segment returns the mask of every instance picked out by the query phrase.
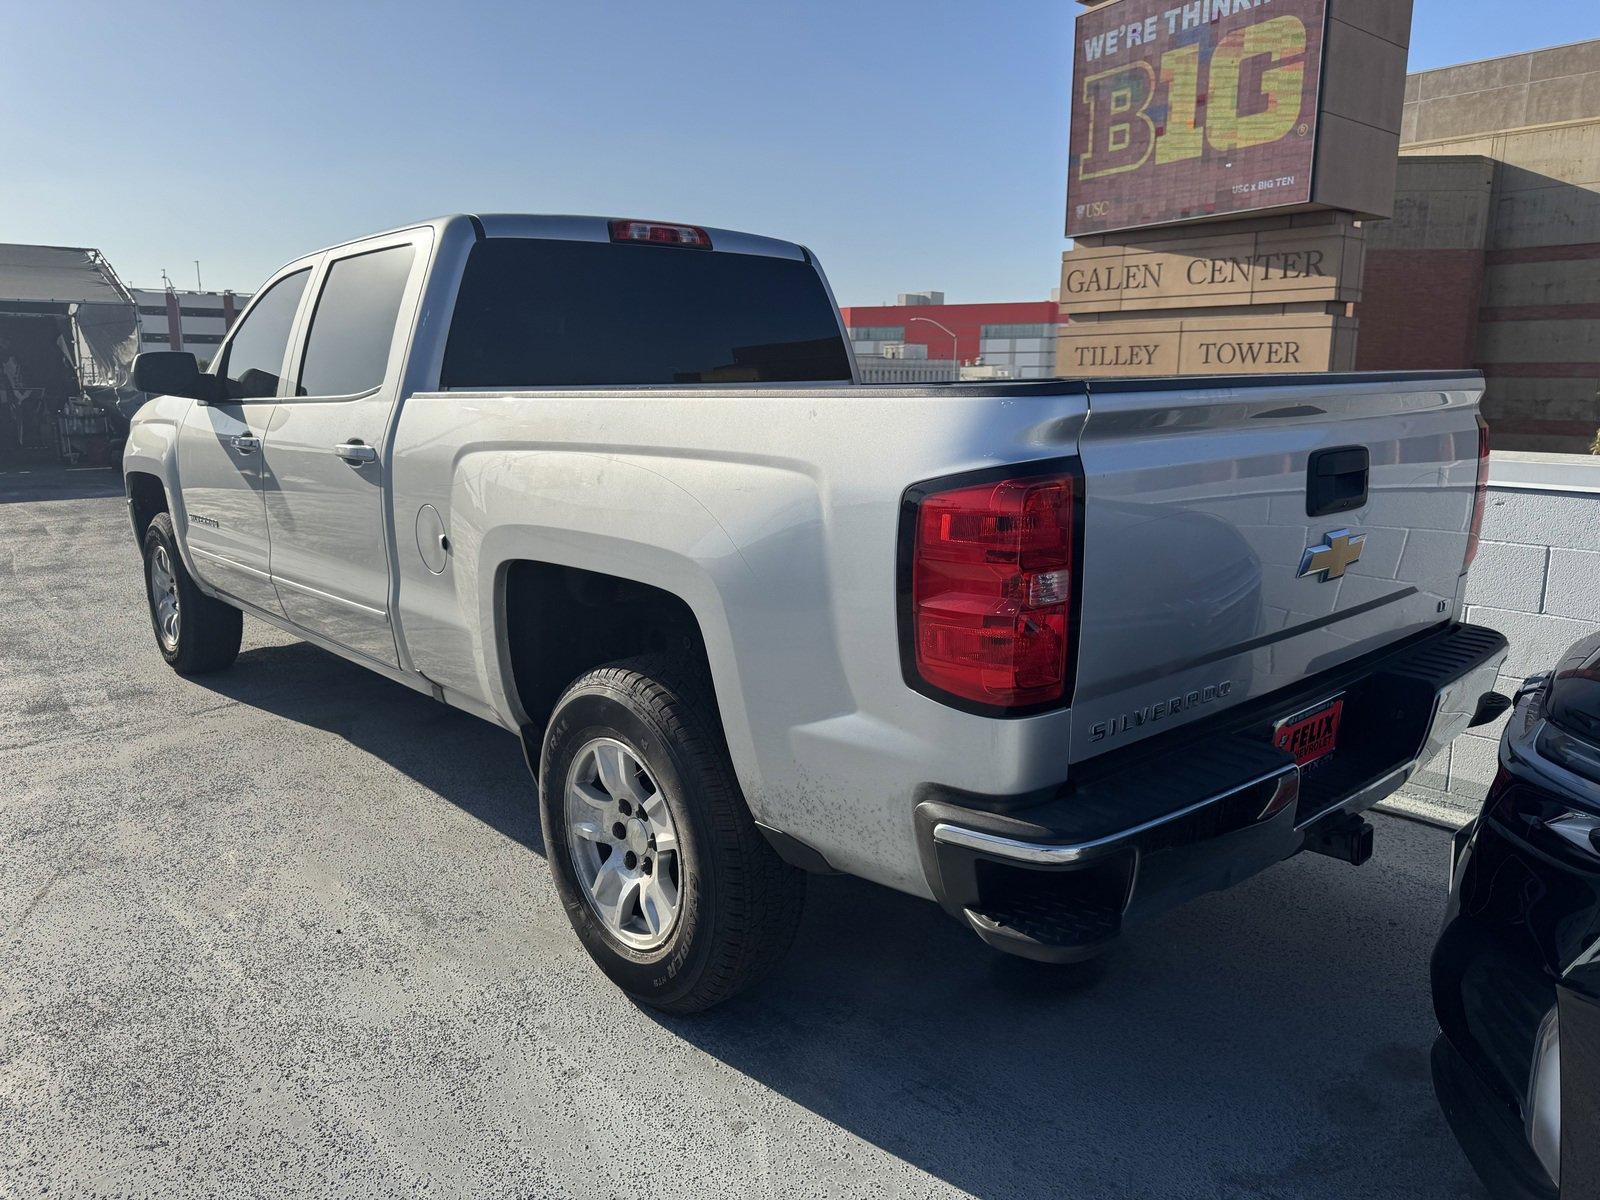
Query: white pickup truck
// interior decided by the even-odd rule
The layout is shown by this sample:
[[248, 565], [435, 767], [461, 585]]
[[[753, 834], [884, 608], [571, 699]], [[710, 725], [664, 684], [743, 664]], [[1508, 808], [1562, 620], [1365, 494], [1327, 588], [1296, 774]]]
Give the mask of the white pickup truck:
[[1458, 620], [1482, 508], [1486, 451], [1476, 374], [1378, 375], [860, 386], [833, 297], [812, 253], [789, 242], [695, 226], [581, 217], [490, 215], [438, 218], [292, 261], [260, 289], [205, 375], [182, 353], [141, 355], [135, 380], [154, 397], [134, 420], [124, 464], [158, 649], [180, 674], [218, 670], [235, 658], [244, 612], [520, 735], [536, 778], [547, 859], [578, 937], [614, 981], [647, 1004], [697, 1011], [742, 988], [783, 955], [799, 920], [806, 871], [842, 871], [935, 900], [998, 949], [1067, 962], [1101, 951], [1128, 923], [1309, 849], [1361, 862], [1372, 832], [1361, 816], [1470, 723], [1492, 717], [1504, 638]]

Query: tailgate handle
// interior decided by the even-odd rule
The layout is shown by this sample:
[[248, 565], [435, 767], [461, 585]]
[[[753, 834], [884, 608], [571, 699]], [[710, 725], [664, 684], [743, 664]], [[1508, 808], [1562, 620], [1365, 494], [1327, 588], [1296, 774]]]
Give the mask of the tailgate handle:
[[1317, 450], [1310, 455], [1307, 471], [1307, 517], [1317, 517], [1361, 508], [1367, 503], [1370, 459], [1368, 448], [1364, 446], [1348, 446]]

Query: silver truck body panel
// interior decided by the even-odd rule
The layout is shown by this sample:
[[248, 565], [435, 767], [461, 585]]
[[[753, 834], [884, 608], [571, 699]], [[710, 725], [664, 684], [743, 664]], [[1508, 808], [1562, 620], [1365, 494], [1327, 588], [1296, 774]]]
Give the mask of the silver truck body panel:
[[826, 390], [571, 392], [421, 394], [408, 398], [393, 486], [399, 526], [429, 505], [444, 516], [456, 551], [450, 571], [433, 575], [415, 545], [401, 544], [399, 567], [405, 635], [414, 668], [454, 690], [483, 699], [512, 727], [523, 720], [496, 637], [505, 568], [519, 558], [558, 563], [648, 583], [683, 597], [700, 622], [734, 765], [756, 818], [822, 849], [834, 866], [913, 891], [925, 889], [910, 834], [911, 790], [932, 777], [975, 791], [1028, 790], [1059, 776], [1070, 725], [1065, 710], [1011, 722], [974, 718], [907, 689], [899, 670], [894, 561], [902, 491], [909, 482], [944, 472], [1070, 454], [1087, 410], [1081, 394], [1001, 404], [982, 394], [943, 397], [844, 387]]
[[[1091, 416], [1081, 445], [1087, 491], [1082, 632], [1074, 708], [1074, 760], [1126, 745], [1267, 693], [1450, 618], [1455, 608], [1476, 484], [1480, 382], [1462, 380], [1446, 385], [1421, 380], [1212, 387], [1203, 381], [1121, 390], [1091, 386]], [[1308, 518], [1306, 464], [1313, 451], [1353, 445], [1369, 448], [1371, 463], [1368, 502], [1357, 509]], [[1364, 538], [1361, 557], [1339, 579], [1299, 574], [1306, 551], [1330, 534], [1347, 529]], [[1191, 697], [1226, 685], [1228, 694], [1191, 704]]]
[[[415, 316], [429, 269], [435, 230], [422, 226], [340, 247], [319, 257], [292, 339], [287, 371], [266, 439], [274, 484], [265, 491], [266, 520], [271, 532], [272, 574], [282, 612], [294, 623], [390, 665], [399, 665], [391, 618], [391, 544], [381, 448], [388, 443]], [[407, 247], [415, 252], [382, 384], [371, 390], [343, 396], [298, 396], [292, 382], [302, 377], [306, 330], [310, 329], [320, 288], [338, 263], [362, 254]], [[340, 458], [334, 447], [362, 442], [380, 457], [369, 464]]]
[[[272, 591], [255, 595], [204, 554], [184, 493], [204, 480], [174, 447], [192, 402], [158, 398], [137, 415], [125, 465], [164, 480], [189, 569], [203, 586], [349, 657], [514, 730], [527, 720], [511, 675], [505, 632], [505, 584], [510, 565], [523, 559], [587, 569], [664, 588], [688, 604], [701, 629], [733, 765], [757, 821], [811, 845], [835, 867], [915, 894], [931, 894], [914, 838], [912, 809], [924, 783], [994, 796], [1057, 786], [1073, 764], [1100, 752], [1091, 730], [1112, 716], [1228, 678], [1225, 707], [1454, 615], [1476, 464], [1464, 457], [1481, 383], [1220, 381], [1100, 394], [1081, 384], [922, 387], [720, 385], [490, 392], [439, 391], [446, 335], [466, 257], [480, 235], [607, 240], [602, 218], [488, 216], [443, 218], [322, 253], [296, 328], [298, 342], [331, 257], [403, 236], [430, 246], [405, 298], [385, 385], [377, 395], [337, 401], [279, 396], [262, 443]], [[1007, 720], [968, 714], [907, 687], [899, 659], [897, 551], [903, 493], [913, 483], [963, 471], [1077, 456], [1087, 475], [1082, 623], [1075, 706]], [[1294, 577], [1304, 550], [1333, 526], [1304, 516], [1305, 458], [1315, 448], [1349, 442], [1373, 446], [1373, 494], [1367, 508], [1335, 518], [1372, 539], [1359, 565], [1337, 584]], [[810, 258], [793, 244], [713, 229], [714, 251]], [[357, 427], [380, 457], [358, 473], [333, 456], [332, 443]], [[1205, 714], [1197, 709], [1125, 734], [1116, 745]], [[237, 474], [228, 503], [248, 503], [249, 476]]]

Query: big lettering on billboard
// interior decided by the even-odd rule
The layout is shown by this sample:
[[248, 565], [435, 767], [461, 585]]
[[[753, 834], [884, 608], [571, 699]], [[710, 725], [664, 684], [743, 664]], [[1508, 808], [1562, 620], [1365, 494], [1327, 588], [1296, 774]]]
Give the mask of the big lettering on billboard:
[[1118, 0], [1086, 12], [1077, 20], [1066, 234], [1073, 237], [1310, 204], [1327, 0]]

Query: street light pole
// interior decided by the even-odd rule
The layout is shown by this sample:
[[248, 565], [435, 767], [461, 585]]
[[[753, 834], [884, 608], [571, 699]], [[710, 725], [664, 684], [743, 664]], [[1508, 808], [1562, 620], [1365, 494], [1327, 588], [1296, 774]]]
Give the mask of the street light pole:
[[932, 319], [924, 317], [913, 317], [908, 319], [908, 323], [920, 321], [932, 325], [950, 337], [952, 341], [952, 359], [954, 367], [956, 381], [960, 380], [959, 340], [956, 334], [946, 326]]

